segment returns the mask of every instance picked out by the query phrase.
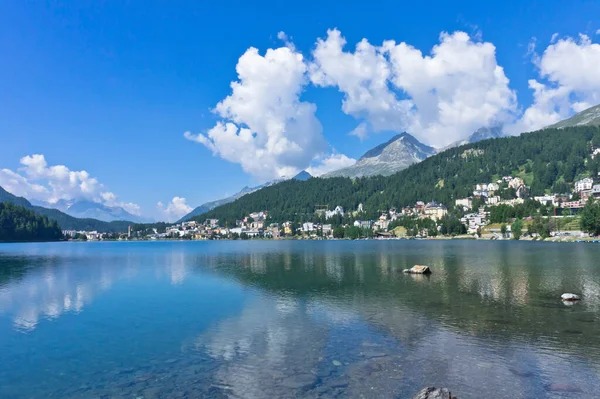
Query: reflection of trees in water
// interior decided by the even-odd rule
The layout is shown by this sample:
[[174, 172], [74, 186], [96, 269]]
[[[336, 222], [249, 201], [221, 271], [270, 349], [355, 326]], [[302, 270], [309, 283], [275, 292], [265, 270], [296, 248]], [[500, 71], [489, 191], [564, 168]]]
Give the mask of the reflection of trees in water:
[[[384, 309], [394, 304], [407, 307], [429, 319], [439, 321], [475, 335], [501, 335], [506, 339], [535, 341], [551, 336], [553, 344], [588, 355], [590, 349], [597, 355], [600, 349], [600, 338], [595, 332], [599, 322], [596, 312], [600, 305], [600, 284], [594, 255], [600, 254], [597, 247], [589, 246], [582, 248], [575, 245], [562, 244], [455, 242], [390, 243], [386, 245], [365, 243], [365, 250], [330, 245], [325, 250], [313, 243], [313, 252], [300, 248], [300, 257], [292, 246], [287, 252], [261, 252], [259, 246], [252, 256], [264, 259], [260, 274], [222, 262], [218, 272], [271, 292], [290, 292], [299, 297], [318, 298], [337, 298], [341, 301], [352, 300], [353, 307], [366, 303]], [[429, 264], [435, 272], [429, 277], [416, 277], [403, 275], [400, 270], [415, 264]], [[584, 293], [584, 301], [573, 308], [565, 308], [559, 300], [560, 294], [566, 291]], [[557, 332], [558, 327], [572, 330], [578, 334]], [[283, 269], [284, 259], [291, 259], [291, 266]], [[233, 254], [232, 260], [241, 255]]]

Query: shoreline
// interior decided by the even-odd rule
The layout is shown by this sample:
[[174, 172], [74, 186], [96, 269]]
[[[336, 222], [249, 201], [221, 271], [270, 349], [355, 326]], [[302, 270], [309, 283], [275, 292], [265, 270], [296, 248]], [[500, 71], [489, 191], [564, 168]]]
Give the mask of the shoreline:
[[486, 237], [456, 236], [454, 237], [448, 236], [437, 237], [415, 238], [400, 237], [394, 238], [361, 238], [357, 239], [337, 238], [327, 238], [329, 239], [318, 238], [286, 237], [277, 239], [267, 238], [256, 238], [244, 240], [240, 239], [220, 238], [214, 240], [208, 239], [191, 240], [187, 239], [141, 239], [119, 240], [115, 239], [99, 240], [71, 240], [49, 241], [6, 241], [0, 242], [0, 244], [42, 243], [57, 243], [61, 242], [68, 243], [83, 243], [120, 242], [197, 242], [220, 241], [471, 241], [528, 242], [563, 243], [600, 243], [600, 237], [583, 237], [567, 236], [551, 237], [544, 239], [527, 237], [516, 240], [508, 238], [500, 239], [493, 237]]

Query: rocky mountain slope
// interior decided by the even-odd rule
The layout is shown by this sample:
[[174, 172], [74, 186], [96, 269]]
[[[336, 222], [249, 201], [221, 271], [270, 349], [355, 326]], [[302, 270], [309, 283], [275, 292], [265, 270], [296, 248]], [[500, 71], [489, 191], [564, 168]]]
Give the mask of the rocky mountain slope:
[[425, 159], [435, 154], [436, 150], [432, 147], [423, 144], [408, 133], [403, 133], [395, 136], [387, 142], [380, 145], [366, 152], [354, 165], [334, 171], [322, 176], [326, 178], [335, 177], [348, 177], [353, 178], [380, 175], [387, 176], [393, 174]]
[[600, 105], [597, 105], [580, 112], [569, 118], [557, 123], [547, 127], [548, 128], [560, 128], [580, 126], [600, 126]]

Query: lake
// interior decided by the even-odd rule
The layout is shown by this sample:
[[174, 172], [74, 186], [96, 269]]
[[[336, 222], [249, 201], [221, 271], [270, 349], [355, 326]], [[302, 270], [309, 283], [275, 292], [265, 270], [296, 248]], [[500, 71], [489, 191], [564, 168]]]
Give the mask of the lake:
[[[211, 241], [203, 242], [120, 242], [0, 244], [0, 398], [293, 398], [409, 398], [425, 386], [448, 387], [459, 398], [600, 398], [600, 245], [477, 241]], [[417, 264], [429, 265], [433, 272], [430, 276], [403, 275], [402, 270]], [[570, 306], [562, 303], [559, 296], [567, 291], [582, 295], [582, 301]]]

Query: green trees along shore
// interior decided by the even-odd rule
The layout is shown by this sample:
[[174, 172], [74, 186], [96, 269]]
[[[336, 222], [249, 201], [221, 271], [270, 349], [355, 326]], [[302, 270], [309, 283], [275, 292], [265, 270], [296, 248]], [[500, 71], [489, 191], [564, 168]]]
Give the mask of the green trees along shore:
[[32, 211], [27, 209], [22, 206], [15, 205], [9, 202], [0, 202], [0, 242], [15, 241], [56, 241], [62, 239], [62, 232], [57, 222], [45, 216], [39, 215]]

